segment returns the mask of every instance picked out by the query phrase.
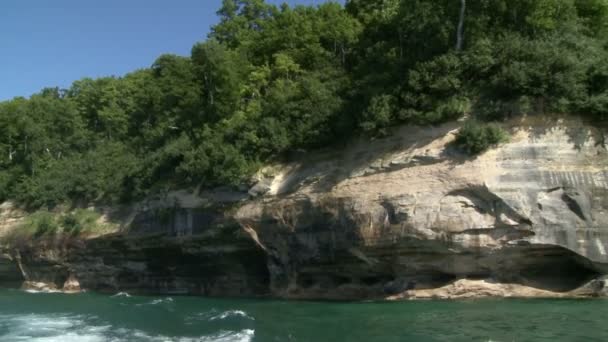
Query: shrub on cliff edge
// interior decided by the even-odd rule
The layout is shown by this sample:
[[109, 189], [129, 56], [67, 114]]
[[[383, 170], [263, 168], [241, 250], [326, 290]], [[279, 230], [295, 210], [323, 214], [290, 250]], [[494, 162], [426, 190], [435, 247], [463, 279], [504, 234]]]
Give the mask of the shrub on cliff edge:
[[471, 155], [477, 155], [498, 144], [508, 141], [509, 137], [507, 132], [496, 124], [487, 124], [472, 120], [468, 120], [458, 133], [455, 141], [457, 145]]

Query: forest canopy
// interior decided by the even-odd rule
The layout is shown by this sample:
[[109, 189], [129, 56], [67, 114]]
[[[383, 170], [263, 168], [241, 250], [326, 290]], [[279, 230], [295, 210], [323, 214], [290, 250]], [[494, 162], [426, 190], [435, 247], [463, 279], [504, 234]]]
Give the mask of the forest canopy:
[[162, 190], [192, 186], [242, 185], [263, 163], [283, 157], [293, 151], [308, 150], [340, 142], [354, 135], [383, 135], [390, 126], [406, 123], [432, 125], [470, 115], [478, 120], [497, 121], [519, 114], [569, 113], [604, 121], [608, 116], [608, 0], [351, 0], [342, 5], [331, 1], [318, 6], [273, 6], [261, 0], [225, 0], [218, 12], [219, 20], [205, 41], [194, 44], [190, 56], [162, 55], [148, 68], [137, 70], [122, 77], [86, 78], [74, 82], [69, 89], [47, 88], [27, 99], [20, 97], [0, 103], [0, 198], [13, 200], [29, 208], [52, 207], [62, 203], [114, 203], [137, 199]]

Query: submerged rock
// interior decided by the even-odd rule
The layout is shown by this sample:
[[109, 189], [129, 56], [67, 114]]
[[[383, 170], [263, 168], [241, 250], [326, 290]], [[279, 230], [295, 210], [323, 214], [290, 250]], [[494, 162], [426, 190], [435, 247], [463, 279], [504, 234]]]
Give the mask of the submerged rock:
[[25, 291], [36, 292], [51, 293], [56, 292], [60, 292], [60, 291], [55, 284], [42, 282], [28, 281], [24, 281], [21, 287], [21, 289]]

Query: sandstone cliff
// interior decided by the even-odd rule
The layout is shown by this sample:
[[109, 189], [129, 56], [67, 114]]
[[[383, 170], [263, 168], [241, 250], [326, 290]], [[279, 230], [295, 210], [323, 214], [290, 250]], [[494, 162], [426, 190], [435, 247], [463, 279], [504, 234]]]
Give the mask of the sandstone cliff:
[[[517, 118], [503, 125], [511, 131], [511, 141], [474, 158], [461, 153], [452, 144], [459, 122], [435, 127], [401, 127], [384, 139], [366, 140], [298, 157], [295, 162], [261, 169], [254, 187], [241, 191], [222, 189], [192, 193], [180, 191], [127, 208], [106, 211], [106, 217], [123, 227], [116, 233], [85, 239], [58, 238], [4, 245], [0, 260], [0, 281], [6, 283], [49, 284], [57, 288], [114, 291], [197, 294], [216, 296], [272, 296], [290, 298], [356, 299], [452, 298], [487, 296], [595, 296], [604, 294], [604, 276], [608, 271], [608, 154], [605, 143], [606, 129], [591, 126], [576, 118]], [[15, 226], [13, 218], [3, 225], [6, 231]]]

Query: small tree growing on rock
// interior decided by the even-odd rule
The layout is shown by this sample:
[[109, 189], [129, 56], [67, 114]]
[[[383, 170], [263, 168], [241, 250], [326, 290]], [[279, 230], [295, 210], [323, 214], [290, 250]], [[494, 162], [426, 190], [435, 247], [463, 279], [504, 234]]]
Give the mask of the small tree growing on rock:
[[455, 141], [457, 145], [471, 155], [476, 155], [485, 151], [491, 147], [509, 141], [509, 136], [507, 132], [496, 124], [484, 124], [474, 120], [468, 120], [458, 133]]

